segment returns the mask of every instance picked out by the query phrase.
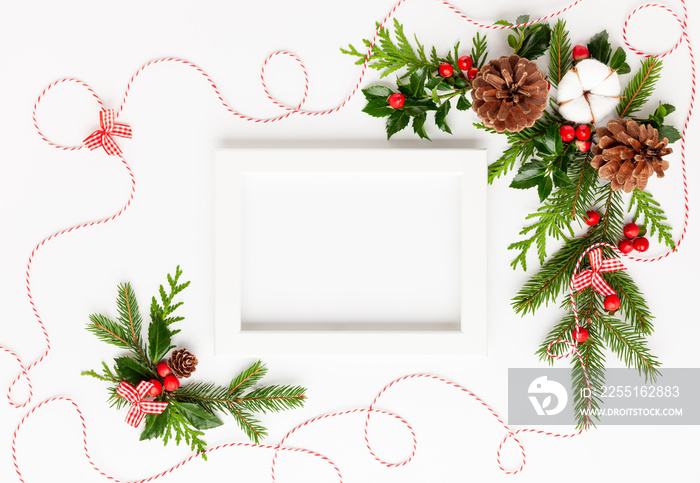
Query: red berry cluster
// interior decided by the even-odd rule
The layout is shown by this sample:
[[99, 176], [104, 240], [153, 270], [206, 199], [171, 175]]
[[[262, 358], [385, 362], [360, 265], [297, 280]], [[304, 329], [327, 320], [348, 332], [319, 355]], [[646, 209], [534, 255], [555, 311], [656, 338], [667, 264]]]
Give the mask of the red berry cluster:
[[626, 237], [618, 243], [618, 248], [622, 253], [627, 254], [634, 250], [641, 252], [645, 252], [649, 247], [649, 240], [643, 236], [639, 237], [640, 231], [639, 226], [634, 223], [629, 223], [623, 228], [623, 232]]
[[577, 148], [582, 152], [588, 152], [591, 147], [591, 127], [587, 124], [581, 124], [575, 127], [571, 125], [565, 124], [560, 127], [560, 136], [563, 142], [569, 142], [574, 141]]
[[163, 389], [170, 392], [176, 390], [180, 385], [180, 383], [176, 376], [173, 375], [171, 369], [165, 361], [161, 361], [156, 368], [158, 374], [163, 380], [162, 384], [159, 379], [151, 379], [150, 382], [154, 385], [149, 391], [149, 395], [155, 397], [161, 394]]

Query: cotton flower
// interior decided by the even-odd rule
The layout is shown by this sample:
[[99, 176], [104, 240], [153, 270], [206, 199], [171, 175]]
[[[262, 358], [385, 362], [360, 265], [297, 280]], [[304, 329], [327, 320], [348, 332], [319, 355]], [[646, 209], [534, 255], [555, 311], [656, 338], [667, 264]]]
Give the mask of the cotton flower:
[[593, 59], [586, 59], [576, 64], [561, 80], [558, 87], [557, 100], [560, 104], [559, 111], [564, 118], [579, 124], [597, 123], [613, 112], [619, 103], [621, 88], [618, 74], [605, 64]]

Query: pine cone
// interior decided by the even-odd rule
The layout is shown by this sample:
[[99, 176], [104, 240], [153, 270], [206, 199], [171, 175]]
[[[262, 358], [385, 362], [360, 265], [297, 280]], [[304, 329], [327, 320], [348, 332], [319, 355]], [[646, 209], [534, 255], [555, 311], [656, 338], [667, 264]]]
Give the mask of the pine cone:
[[178, 349], [173, 352], [170, 359], [167, 362], [174, 375], [179, 378], [187, 378], [196, 370], [196, 366], [198, 362], [196, 357], [185, 349]]
[[599, 170], [598, 175], [602, 178], [611, 181], [612, 190], [623, 190], [629, 193], [635, 188], [642, 190], [646, 187], [648, 179], [655, 173], [660, 178], [664, 178], [664, 171], [668, 169], [669, 163], [661, 157], [673, 153], [672, 149], [667, 147], [668, 139], [664, 137], [660, 141], [658, 130], [647, 124], [640, 125], [632, 119], [616, 119], [608, 122], [607, 127], [598, 128], [596, 132], [599, 142], [591, 149], [594, 155], [590, 165]]
[[526, 59], [513, 54], [509, 57], [505, 56], [492, 60], [483, 66], [474, 81], [472, 90], [473, 108], [486, 127], [490, 127], [499, 132], [507, 131], [516, 132], [533, 125], [541, 116], [547, 102], [549, 83], [537, 68], [536, 64]]

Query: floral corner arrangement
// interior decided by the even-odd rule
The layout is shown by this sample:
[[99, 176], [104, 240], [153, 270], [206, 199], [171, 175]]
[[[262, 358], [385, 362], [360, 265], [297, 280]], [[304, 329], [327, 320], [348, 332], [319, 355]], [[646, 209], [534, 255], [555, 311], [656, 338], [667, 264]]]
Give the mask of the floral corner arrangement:
[[159, 289], [159, 298], [152, 297], [146, 343], [142, 337], [143, 324], [135, 294], [129, 283], [119, 285], [117, 293], [117, 317], [113, 320], [102, 314], [92, 314], [87, 329], [98, 338], [129, 352], [114, 359], [113, 368], [104, 362], [101, 373], [92, 370], [81, 373], [110, 383], [108, 403], [119, 410], [129, 405], [126, 422], [137, 428], [145, 418], [145, 424], [139, 439], [163, 438], [164, 444], [173, 439], [178, 445], [182, 440], [205, 458], [206, 443], [201, 439], [205, 430], [223, 425], [216, 412], [229, 414], [252, 441], [259, 444], [268, 432], [258, 419], [257, 413], [275, 412], [303, 407], [306, 399], [306, 389], [298, 386], [280, 385], [257, 386], [268, 371], [260, 360], [237, 375], [225, 386], [201, 382], [183, 383], [196, 369], [198, 362], [197, 357], [184, 348], [177, 349], [172, 340], [181, 329], [170, 329], [174, 324], [183, 321], [185, 317], [173, 315], [184, 302], [175, 302], [175, 297], [187, 287], [190, 282], [179, 283], [182, 272], [178, 266], [173, 276], [167, 275], [168, 291], [161, 285]]
[[[516, 253], [511, 267], [527, 270], [528, 252], [534, 251], [540, 266], [512, 299], [512, 308], [520, 315], [532, 314], [563, 296], [560, 306], [565, 314], [549, 333], [536, 354], [553, 363], [549, 355], [563, 355], [569, 348], [553, 343], [561, 339], [575, 345], [582, 359], [572, 358], [572, 376], [579, 427], [591, 425], [580, 409], [587, 405], [598, 408], [600, 400], [580, 396], [588, 380], [598, 392], [604, 383], [606, 348], [653, 381], [661, 363], [650, 352], [646, 339], [653, 331], [653, 317], [641, 290], [619, 261], [620, 253], [645, 252], [655, 236], [659, 244], [675, 249], [672, 230], [660, 204], [647, 189], [653, 178], [663, 178], [671, 165], [666, 157], [674, 153], [670, 145], [682, 138], [678, 130], [666, 121], [675, 108], [665, 102], [649, 109], [647, 105], [661, 74], [662, 60], [654, 57], [644, 58], [633, 74], [623, 47], [612, 48], [607, 31], [596, 33], [587, 42], [573, 46], [563, 18], [553, 24], [530, 22], [527, 15], [516, 18], [515, 24], [503, 20], [495, 23], [504, 27], [497, 35], [506, 35], [510, 51], [491, 59], [486, 36], [478, 33], [471, 40], [469, 52], [463, 52], [459, 42], [442, 57], [435, 46], [428, 50], [414, 35], [412, 42], [397, 19], [393, 25], [394, 37], [388, 27], [379, 31], [377, 44], [364, 40], [367, 51], [361, 52], [351, 45], [341, 51], [381, 72], [381, 79], [396, 73], [395, 85], [376, 84], [363, 89], [367, 103], [363, 111], [371, 116], [384, 119], [388, 139], [410, 125], [417, 136], [429, 140], [430, 119], [443, 132], [452, 133], [448, 122], [452, 107], [476, 117], [475, 128], [507, 137], [507, 148], [488, 170], [489, 185], [515, 170], [509, 187], [536, 190], [539, 207], [527, 217], [519, 239], [508, 247]], [[582, 263], [572, 299], [567, 293], [579, 259]], [[548, 246], [555, 240], [562, 246], [548, 257]], [[577, 324], [573, 303], [580, 319]], [[579, 227], [587, 231], [578, 236]]]

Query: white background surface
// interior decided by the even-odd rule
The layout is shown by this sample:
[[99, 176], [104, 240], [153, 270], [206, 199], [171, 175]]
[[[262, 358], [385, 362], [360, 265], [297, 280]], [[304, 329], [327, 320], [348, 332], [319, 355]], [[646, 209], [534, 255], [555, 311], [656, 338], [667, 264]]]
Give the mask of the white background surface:
[[[0, 34], [0, 104], [3, 114], [0, 120], [0, 225], [2, 229], [0, 264], [1, 343], [17, 351], [27, 363], [40, 355], [44, 344], [25, 295], [24, 273], [27, 257], [36, 243], [54, 231], [114, 214], [128, 198], [129, 180], [119, 161], [100, 152], [63, 153], [40, 142], [31, 123], [31, 107], [44, 86], [67, 75], [89, 82], [108, 107], [117, 107], [129, 77], [146, 61], [165, 56], [183, 57], [200, 65], [217, 81], [227, 99], [242, 113], [265, 117], [281, 112], [267, 101], [258, 79], [263, 60], [274, 50], [289, 49], [305, 60], [310, 79], [309, 109], [325, 109], [339, 104], [355, 85], [359, 70], [338, 48], [372, 35], [373, 24], [393, 7], [393, 1], [185, 2], [41, 1], [6, 4]], [[197, 379], [224, 382], [253, 361], [238, 357], [213, 357], [213, 152], [242, 140], [326, 140], [326, 144], [384, 139], [383, 124], [359, 112], [364, 104], [358, 95], [336, 114], [324, 118], [294, 117], [269, 126], [241, 121], [224, 111], [201, 77], [179, 65], [161, 65], [147, 71], [135, 84], [120, 120], [133, 126], [135, 139], [119, 141], [138, 181], [134, 205], [119, 221], [62, 236], [39, 251], [31, 274], [35, 300], [52, 338], [50, 359], [33, 371], [34, 404], [57, 395], [71, 396], [86, 415], [92, 456], [102, 469], [120, 479], [143, 479], [176, 463], [189, 451], [155, 442], [137, 442], [137, 432], [123, 423], [123, 416], [105, 406], [105, 386], [78, 374], [117, 354], [83, 329], [89, 312], [113, 314], [116, 283], [131, 280], [143, 307], [167, 273], [180, 263], [192, 285], [185, 294], [187, 320], [177, 342], [200, 356]], [[506, 179], [489, 188], [489, 356], [484, 358], [264, 358], [270, 369], [269, 382], [307, 385], [310, 398], [305, 410], [265, 416], [272, 444], [299, 422], [323, 413], [367, 406], [386, 382], [414, 371], [438, 374], [465, 385], [506, 416], [506, 373], [508, 367], [535, 367], [541, 364], [532, 353], [562, 313], [554, 307], [522, 320], [510, 310], [509, 300], [529, 275], [509, 269], [507, 245], [516, 240], [525, 215], [538, 207], [534, 193], [508, 190]], [[363, 447], [361, 417], [351, 417], [310, 427], [288, 443], [321, 452], [339, 464], [346, 482], [504, 481], [494, 456], [504, 430], [481, 408], [458, 393], [419, 380], [395, 389], [380, 405], [409, 419], [419, 435], [419, 453], [410, 465], [394, 470], [377, 465]], [[529, 459], [525, 472], [511, 479], [523, 481], [564, 478], [570, 481], [695, 481], [698, 427], [603, 427], [570, 441], [523, 435]], [[658, 320], [650, 345], [667, 367], [697, 367], [697, 277], [699, 237], [697, 219], [692, 213], [687, 240], [679, 253], [657, 264], [630, 264], [629, 269], [644, 291]], [[27, 481], [102, 481], [83, 458], [79, 418], [66, 403], [48, 406], [29, 420], [19, 439], [19, 460]], [[56, 143], [77, 144], [97, 126], [97, 106], [81, 89], [68, 86], [52, 93], [38, 113], [43, 129]], [[424, 43], [446, 49], [458, 40], [468, 42], [475, 30], [436, 1], [407, 0], [396, 15]], [[163, 481], [269, 481], [270, 454], [239, 449], [222, 451], [207, 463], [192, 464]], [[615, 45], [621, 45], [621, 27], [627, 14], [641, 2], [586, 0], [566, 16], [575, 44], [606, 27]], [[679, 107], [670, 119], [680, 126], [689, 101], [688, 55], [684, 49], [669, 58], [653, 104], [660, 98]], [[476, 18], [490, 21], [523, 13], [542, 14], [559, 9], [565, 2], [553, 0], [531, 2], [527, 7], [511, 0], [460, 1], [456, 5]], [[634, 20], [631, 39], [636, 45], [660, 51], [673, 45], [679, 28], [656, 10]], [[268, 87], [285, 102], [299, 102], [303, 81], [292, 61], [281, 59], [268, 67]], [[675, 153], [666, 180], [649, 183], [667, 210], [678, 235], [682, 221], [679, 158]], [[26, 411], [13, 408], [0, 404], [0, 481], [16, 481], [10, 450], [12, 432]], [[289, 455], [278, 465], [278, 481], [336, 481], [325, 465]], [[470, 126], [475, 116], [455, 114], [451, 119], [456, 138], [489, 148], [492, 161], [503, 146], [501, 137], [485, 137]], [[392, 424], [375, 445], [382, 457], [399, 459], [407, 455], [408, 442]], [[691, 206], [698, 211], [698, 188], [696, 120], [692, 122], [688, 156]], [[245, 440], [233, 421], [207, 434], [208, 445]], [[11, 358], [0, 354], [0, 387], [5, 387], [19, 370]], [[698, 5], [689, 1], [691, 37], [697, 38]], [[505, 35], [490, 34], [492, 56], [504, 51]], [[644, 30], [653, 16], [657, 19], [653, 29]], [[653, 242], [650, 255], [662, 252]], [[447, 138], [432, 130], [433, 140]], [[680, 12], [679, 1], [668, 2]]]

